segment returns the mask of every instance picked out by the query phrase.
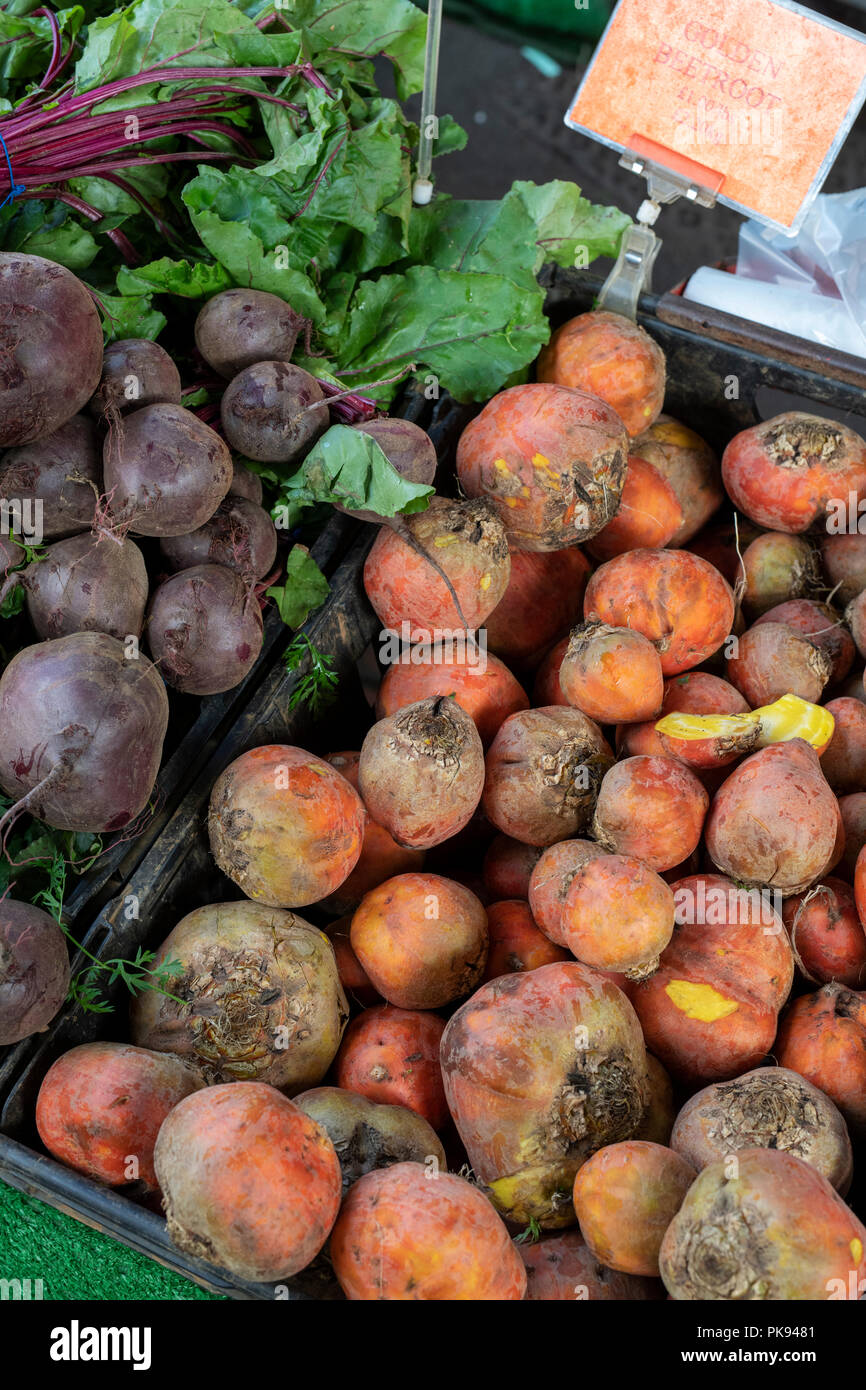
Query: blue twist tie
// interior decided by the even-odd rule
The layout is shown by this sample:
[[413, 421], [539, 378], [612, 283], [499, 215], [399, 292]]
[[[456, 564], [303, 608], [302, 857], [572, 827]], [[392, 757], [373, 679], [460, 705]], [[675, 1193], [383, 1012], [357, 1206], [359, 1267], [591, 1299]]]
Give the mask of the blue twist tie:
[[10, 189], [5, 198], [0, 203], [0, 210], [26, 191], [26, 185], [19, 185], [15, 183], [11, 161], [4, 137], [0, 133], [0, 145], [7, 164], [10, 185]]

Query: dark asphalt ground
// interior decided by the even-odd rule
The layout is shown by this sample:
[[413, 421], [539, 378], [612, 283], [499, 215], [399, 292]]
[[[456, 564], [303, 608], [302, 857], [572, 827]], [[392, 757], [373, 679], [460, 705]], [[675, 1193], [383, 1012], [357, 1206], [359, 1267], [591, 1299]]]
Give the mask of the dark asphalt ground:
[[[618, 167], [617, 153], [564, 127], [563, 119], [583, 70], [572, 64], [553, 77], [543, 76], [518, 48], [447, 18], [443, 32], [438, 109], [455, 117], [469, 131], [468, 149], [438, 161], [437, 186], [459, 197], [492, 198], [501, 197], [515, 179], [569, 179], [578, 183], [587, 197], [596, 202], [618, 206], [634, 215], [645, 193], [645, 181]], [[664, 242], [655, 267], [654, 290], [668, 290], [698, 267], [736, 256], [740, 215], [726, 208], [700, 209], [682, 201], [664, 208], [655, 229]], [[861, 113], [825, 184], [825, 192], [839, 192], [866, 184], [866, 113]], [[813, 6], [866, 32], [866, 8], [828, 4]]]

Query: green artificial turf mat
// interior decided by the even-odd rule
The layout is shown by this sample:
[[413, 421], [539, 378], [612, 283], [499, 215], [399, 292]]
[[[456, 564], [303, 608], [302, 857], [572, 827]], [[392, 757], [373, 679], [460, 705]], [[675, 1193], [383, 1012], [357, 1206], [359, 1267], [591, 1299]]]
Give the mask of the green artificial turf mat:
[[160, 1265], [46, 1205], [0, 1182], [0, 1279], [30, 1279], [32, 1290], [35, 1280], [42, 1279], [44, 1300], [208, 1300], [219, 1298]]

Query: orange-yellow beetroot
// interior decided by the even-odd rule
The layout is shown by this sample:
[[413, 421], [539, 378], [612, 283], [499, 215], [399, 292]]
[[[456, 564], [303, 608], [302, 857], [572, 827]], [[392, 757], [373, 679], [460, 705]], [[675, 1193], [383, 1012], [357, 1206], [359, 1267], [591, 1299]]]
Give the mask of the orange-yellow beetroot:
[[330, 1252], [334, 1270], [349, 1301], [519, 1301], [525, 1296], [526, 1272], [506, 1228], [485, 1197], [476, 1187], [456, 1175], [441, 1173], [432, 1178], [424, 1165], [407, 1161], [364, 1175], [350, 1190], [332, 1234]]
[[827, 701], [825, 708], [834, 716], [835, 726], [831, 741], [821, 756], [821, 766], [824, 776], [836, 794], [855, 793], [866, 787], [866, 706], [860, 701], [847, 696]]
[[532, 706], [537, 707], [553, 705], [565, 705], [569, 703], [560, 685], [560, 672], [563, 660], [570, 644], [571, 638], [569, 633], [552, 646], [538, 669], [533, 687]]
[[640, 860], [616, 854], [597, 856], [585, 863], [573, 877], [564, 902], [561, 921], [565, 943], [577, 959], [594, 968], [623, 973], [632, 978], [643, 979], [657, 968], [660, 954], [670, 941], [674, 925], [674, 896], [669, 886]]
[[479, 661], [477, 652], [463, 652], [460, 660], [448, 661], [433, 660], [430, 651], [426, 662], [415, 658], [424, 655], [423, 649], [415, 648], [411, 654], [411, 663], [396, 662], [388, 667], [379, 688], [376, 705], [377, 718], [385, 718], [406, 706], [434, 696], [451, 695], [475, 723], [484, 746], [488, 746], [506, 717], [529, 706], [528, 697], [519, 682], [496, 656], [486, 652], [483, 663]]
[[739, 638], [737, 647], [726, 663], [726, 676], [754, 709], [768, 705], [790, 693], [813, 704], [819, 702], [830, 675], [830, 665], [824, 655], [808, 638], [782, 623], [761, 622], [749, 629]]
[[719, 648], [731, 631], [734, 618], [734, 596], [727, 582], [711, 564], [690, 552], [679, 550], [640, 549], [618, 556], [602, 565], [591, 577], [584, 598], [584, 617], [613, 626], [633, 628], [655, 644], [665, 676], [674, 676], [703, 662]]
[[735, 1079], [706, 1087], [687, 1101], [677, 1117], [670, 1140], [671, 1147], [698, 1171], [746, 1148], [762, 1148], [794, 1153], [819, 1171], [844, 1196], [851, 1182], [853, 1164], [851, 1144], [843, 1117], [831, 1100], [803, 1077], [782, 1067], [772, 1066], [752, 1070]]
[[568, 945], [563, 918], [564, 905], [573, 879], [583, 866], [594, 858], [605, 855], [606, 851], [591, 841], [580, 839], [568, 839], [545, 848], [531, 874], [528, 895], [530, 909], [537, 924], [550, 940], [563, 947]]
[[575, 962], [560, 962], [486, 983], [450, 1018], [441, 1042], [441, 1059], [448, 1103], [474, 1172], [486, 1186], [496, 1210], [522, 1226], [532, 1219], [550, 1228], [572, 1224], [571, 1195], [575, 1172], [596, 1149], [630, 1136], [643, 1119], [650, 1097], [645, 1050], [637, 1018], [621, 990], [600, 975]]
[[650, 1100], [648, 1109], [641, 1124], [635, 1132], [633, 1138], [667, 1146], [670, 1142], [678, 1107], [675, 1103], [672, 1084], [669, 1075], [656, 1057], [647, 1052], [647, 1062], [650, 1085]]
[[830, 534], [822, 533], [818, 539], [823, 567], [827, 582], [839, 604], [848, 605], [866, 586], [866, 535], [856, 534]]
[[[691, 671], [666, 682], [661, 715], [679, 712], [700, 715], [721, 714], [728, 715], [748, 713], [750, 707], [739, 691], [726, 681], [707, 672]], [[740, 738], [711, 737], [697, 740], [678, 739], [661, 733], [657, 735], [662, 751], [669, 756], [677, 758], [695, 768], [705, 769], [725, 766], [750, 750], [759, 732], [756, 728], [752, 734], [746, 733]], [[630, 747], [628, 751], [639, 751]]]
[[683, 862], [698, 847], [709, 803], [708, 794], [693, 772], [672, 758], [636, 756], [617, 763], [606, 773], [599, 792], [592, 827], [592, 835], [605, 850], [639, 858], [658, 873]]
[[386, 1001], [402, 1009], [436, 1009], [466, 995], [481, 981], [487, 957], [487, 915], [478, 898], [461, 884], [432, 873], [406, 873], [390, 879], [366, 895], [352, 918], [351, 944], [370, 981]]
[[823, 985], [835, 979], [853, 990], [866, 986], [866, 936], [857, 911], [853, 889], [839, 879], [829, 875], [804, 894], [798, 894], [786, 900], [783, 910], [783, 919], [789, 931], [797, 960], [806, 978]]
[[780, 532], [768, 531], [759, 536], [748, 545], [743, 553], [744, 606], [751, 616], [757, 617], [789, 599], [807, 597], [819, 590], [822, 584], [820, 559], [812, 543], [803, 537]]
[[856, 501], [866, 495], [866, 442], [850, 428], [834, 421], [802, 412], [787, 412], [738, 433], [723, 452], [721, 477], [733, 505], [762, 528], [799, 534], [827, 517], [827, 531], [848, 529], [833, 522], [840, 510], [847, 515], [850, 493]]
[[664, 400], [666, 375], [664, 353], [644, 329], [630, 319], [604, 310], [593, 310], [571, 319], [556, 330], [538, 358], [537, 380], [590, 391], [614, 408], [631, 436], [639, 435], [658, 418]]
[[683, 520], [683, 509], [672, 486], [653, 465], [635, 454], [630, 454], [625, 484], [617, 513], [597, 535], [586, 543], [587, 551], [598, 561], [606, 561], [629, 550], [644, 547], [665, 547], [681, 527]]
[[500, 831], [531, 845], [545, 846], [579, 833], [589, 821], [603, 776], [613, 761], [613, 754], [597, 725], [579, 710], [566, 707], [545, 707], [511, 715], [502, 725], [487, 754], [482, 806], [488, 819]]
[[333, 947], [339, 979], [347, 999], [356, 1003], [365, 1008], [382, 1002], [381, 998], [366, 973], [352, 948], [350, 935], [351, 913], [324, 925], [324, 930]]
[[619, 415], [595, 395], [553, 384], [538, 383], [507, 388], [493, 398], [463, 432], [457, 450], [457, 473], [462, 488], [469, 497], [484, 497], [493, 503], [506, 529], [512, 549], [549, 551], [568, 547], [597, 533], [614, 515], [622, 493], [627, 467], [628, 437]]
[[139, 1180], [148, 1191], [157, 1190], [152, 1153], [161, 1124], [174, 1106], [185, 1097], [204, 1086], [204, 1080], [178, 1058], [117, 1042], [95, 1042], [74, 1047], [55, 1060], [41, 1085], [36, 1104], [36, 1126], [44, 1146], [63, 1164], [111, 1186]]
[[779, 604], [769, 609], [756, 620], [755, 627], [767, 623], [784, 623], [793, 630], [806, 636], [828, 661], [830, 668], [830, 681], [835, 685], [845, 679], [851, 669], [856, 653], [853, 639], [844, 626], [842, 615], [829, 604], [806, 598], [795, 598]]
[[[366, 815], [361, 854], [355, 867], [338, 889], [320, 904], [322, 909], [340, 916], [352, 912], [367, 892], [394, 875], [420, 869], [424, 863], [425, 851], [400, 847], [389, 832]], [[333, 766], [358, 790], [359, 751], [347, 751], [327, 755], [325, 760]]]
[[660, 1300], [665, 1296], [660, 1280], [642, 1278], [616, 1272], [603, 1264], [593, 1255], [577, 1228], [546, 1236], [535, 1244], [521, 1243], [519, 1250], [527, 1271], [526, 1301], [617, 1301]]
[[484, 978], [485, 983], [508, 974], [536, 969], [541, 966], [570, 959], [569, 952], [551, 942], [537, 926], [526, 900], [515, 899], [491, 903], [487, 910], [490, 947]]
[[737, 1153], [735, 1176], [729, 1159], [706, 1166], [696, 1179], [664, 1236], [659, 1257], [660, 1271], [669, 1294], [676, 1300], [771, 1301], [829, 1300], [858, 1297], [859, 1282], [866, 1274], [866, 1229], [822, 1175], [794, 1154], [753, 1147]]
[[361, 852], [366, 818], [360, 796], [339, 772], [323, 760], [299, 748], [283, 745], [266, 745], [242, 754], [218, 777], [211, 794], [208, 821], [211, 850], [219, 868], [251, 898], [268, 906], [303, 906], [318, 901], [341, 886], [357, 863]]
[[659, 969], [648, 979], [627, 988], [639, 1018], [648, 1047], [675, 1078], [692, 1084], [726, 1079], [758, 1065], [773, 1044], [779, 1011], [788, 996], [793, 978], [793, 956], [784, 925], [769, 903], [720, 875], [695, 874], [673, 885], [677, 917], [672, 939], [661, 956]]
[[534, 669], [550, 646], [561, 635], [567, 632], [581, 616], [583, 596], [591, 565], [577, 545], [556, 552], [511, 550], [511, 575], [506, 593], [485, 622], [488, 648], [510, 667], [522, 671]]
[[853, 991], [833, 981], [814, 993], [797, 999], [783, 1017], [773, 1052], [778, 1063], [803, 1076], [827, 1095], [838, 1106], [856, 1140], [866, 1137], [866, 992]]
[[671, 1148], [641, 1140], [630, 1140], [610, 1145], [593, 1155], [577, 1173], [574, 1185], [574, 1205], [582, 1234], [589, 1248], [604, 1265], [628, 1274], [652, 1277], [659, 1274], [659, 1253], [664, 1235], [697, 1175], [696, 1170]]
[[665, 685], [660, 660], [652, 641], [628, 628], [614, 628], [601, 623], [587, 622], [574, 629], [560, 667], [560, 686], [569, 704], [601, 723], [628, 723], [644, 721], [659, 716]]
[[262, 1083], [243, 1082], [206, 1088], [189, 1096], [171, 1111], [160, 1130], [155, 1149], [155, 1172], [163, 1193], [169, 1236], [183, 1252], [210, 1261], [247, 1280], [269, 1282], [285, 1279], [305, 1268], [314, 1259], [327, 1238], [339, 1210], [342, 1189], [341, 1168], [333, 1145], [325, 1132], [281, 1093]]
[[710, 446], [693, 431], [667, 415], [661, 414], [653, 424], [631, 443], [631, 452], [653, 465], [672, 486], [683, 511], [683, 522], [668, 543], [674, 547], [684, 546], [705, 524], [724, 500], [719, 461]]
[[415, 546], [389, 525], [382, 526], [364, 565], [364, 587], [373, 609], [385, 627], [400, 633], [404, 622], [408, 622], [413, 641], [433, 641], [437, 630], [474, 630], [480, 626], [505, 593], [510, 575], [510, 560], [504, 529], [491, 507], [483, 501], [457, 501], [435, 496], [426, 510], [402, 519]]
[[705, 845], [714, 865], [740, 883], [777, 888], [785, 897], [803, 891], [828, 869], [835, 851], [840, 820], [837, 801], [822, 774], [817, 754], [804, 740], [796, 739], [759, 750], [740, 763], [716, 792], [705, 825]]
[[541, 847], [527, 845], [508, 836], [499, 834], [493, 839], [485, 855], [483, 866], [483, 880], [484, 886], [492, 901], [519, 898], [528, 899], [531, 874], [542, 853]]
[[844, 851], [838, 867], [839, 876], [849, 883], [854, 883], [855, 866], [860, 852], [866, 842], [866, 792], [856, 792], [838, 798], [844, 842]]
[[438, 1049], [445, 1024], [433, 1013], [398, 1009], [386, 1004], [365, 1010], [349, 1025], [335, 1063], [335, 1075], [338, 1086], [357, 1092], [378, 1103], [403, 1105], [421, 1115], [438, 1131], [448, 1120]]
[[354, 1183], [368, 1172], [406, 1161], [422, 1163], [433, 1161], [441, 1172], [447, 1171], [447, 1160], [442, 1144], [430, 1125], [419, 1115], [402, 1106], [376, 1104], [355, 1092], [331, 1086], [322, 1086], [304, 1092], [295, 1099], [295, 1104], [324, 1130], [333, 1143], [341, 1165], [344, 1195]]
[[393, 715], [378, 721], [364, 738], [359, 764], [359, 788], [369, 815], [392, 835], [400, 846], [425, 850], [450, 838], [469, 823], [479, 803], [484, 784], [485, 767], [483, 747], [473, 719], [451, 698], [435, 696], [405, 707]]

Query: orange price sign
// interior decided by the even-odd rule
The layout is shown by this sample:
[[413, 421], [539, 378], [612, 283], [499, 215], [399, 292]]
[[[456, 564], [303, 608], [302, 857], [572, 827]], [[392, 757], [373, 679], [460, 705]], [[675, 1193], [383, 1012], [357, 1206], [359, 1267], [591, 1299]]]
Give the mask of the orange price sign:
[[716, 193], [719, 201], [783, 230], [795, 232], [824, 180], [866, 96], [866, 36], [785, 0], [620, 0], [566, 117], [567, 125], [614, 148], [635, 152]]

